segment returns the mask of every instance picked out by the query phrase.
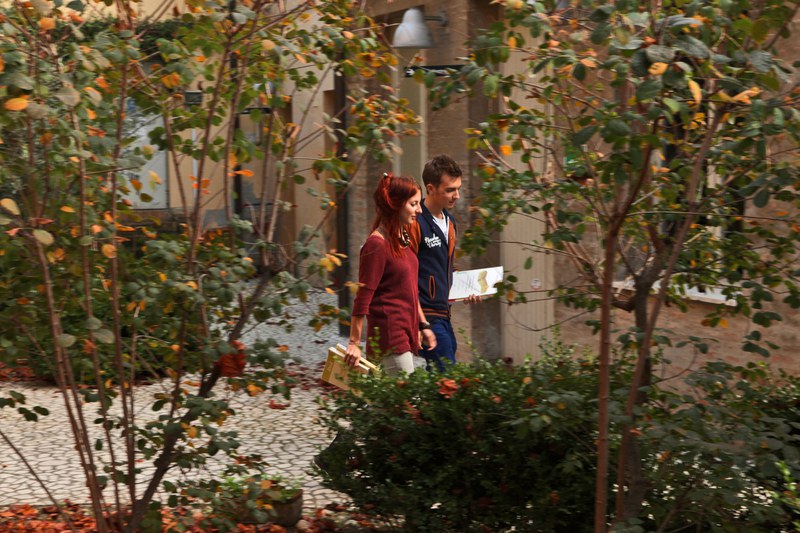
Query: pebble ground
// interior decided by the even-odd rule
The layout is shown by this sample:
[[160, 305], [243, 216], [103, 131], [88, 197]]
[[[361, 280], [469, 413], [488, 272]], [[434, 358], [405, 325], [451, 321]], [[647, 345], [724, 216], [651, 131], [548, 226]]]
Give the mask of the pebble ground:
[[[88, 500], [82, 472], [65, 414], [63, 398], [56, 387], [22, 383], [0, 383], [0, 398], [8, 396], [9, 391], [16, 391], [26, 395], [26, 406], [44, 406], [51, 412], [36, 422], [25, 421], [13, 408], [0, 409], [0, 507], [16, 504], [50, 504], [50, 496], [59, 501], [66, 499], [79, 503]], [[220, 395], [228, 397], [237, 413], [224, 428], [238, 430], [243, 452], [262, 454], [268, 462], [270, 471], [302, 481], [304, 492], [304, 506], [308, 512], [334, 501], [341, 502], [347, 500], [343, 495], [324, 488], [311, 471], [312, 458], [332, 439], [325, 430], [315, 423], [318, 411], [316, 401], [321, 389], [314, 387], [298, 387], [293, 390], [289, 404], [285, 409], [270, 408], [270, 400], [281, 404], [287, 403], [285, 399], [265, 394], [251, 397], [241, 392], [219, 391]], [[305, 325], [319, 302], [336, 305], [335, 297], [316, 290], [307, 303], [295, 303], [288, 310], [295, 318], [296, 328], [290, 334], [274, 324], [263, 323], [248, 331], [243, 339], [247, 345], [260, 338], [273, 338], [280, 344], [288, 346], [288, 354], [300, 360], [294, 368], [313, 374], [319, 374], [319, 363], [324, 360], [328, 346], [347, 340], [340, 336], [336, 325], [325, 326], [317, 332]], [[163, 382], [137, 387], [138, 412], [148, 417], [151, 394], [167, 387]], [[86, 414], [93, 431], [97, 429], [91, 422], [96, 409], [92, 405]], [[222, 465], [211, 463], [207, 475], [212, 476]], [[142, 464], [147, 472], [150, 465]], [[106, 496], [112, 496], [107, 488]]]

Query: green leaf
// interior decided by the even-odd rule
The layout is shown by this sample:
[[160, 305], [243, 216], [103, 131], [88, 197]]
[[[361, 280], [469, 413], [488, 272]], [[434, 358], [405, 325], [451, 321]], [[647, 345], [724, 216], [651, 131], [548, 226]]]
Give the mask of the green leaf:
[[675, 52], [672, 48], [661, 45], [653, 45], [645, 49], [644, 52], [648, 60], [652, 63], [660, 62], [669, 63], [674, 60]]
[[676, 115], [681, 112], [683, 107], [681, 103], [671, 98], [663, 98], [663, 102], [667, 107], [671, 113]]
[[104, 344], [110, 344], [114, 343], [116, 337], [113, 332], [107, 329], [99, 329], [94, 332], [94, 337], [100, 342]]
[[81, 97], [79, 92], [75, 88], [71, 87], [60, 87], [53, 95], [60, 100], [66, 105], [70, 107], [74, 107], [78, 105]]
[[636, 97], [638, 101], [644, 101], [653, 99], [660, 94], [662, 87], [661, 79], [650, 79], [641, 84], [636, 91]]
[[633, 72], [636, 76], [643, 77], [648, 76], [650, 63], [645, 50], [640, 49], [634, 53], [631, 59], [631, 68]]
[[66, 333], [62, 333], [56, 337], [56, 344], [60, 347], [67, 348], [73, 345], [77, 340], [75, 336]]
[[528, 270], [532, 268], [533, 260], [531, 256], [530, 256], [528, 257], [527, 257], [524, 263], [523, 268], [526, 270]]
[[631, 131], [630, 127], [623, 119], [616, 118], [609, 121], [604, 129], [608, 133], [615, 136], [622, 137], [630, 135]]
[[766, 188], [762, 188], [757, 192], [753, 198], [753, 205], [756, 207], [761, 208], [765, 207], [768, 203], [771, 197], [770, 191]]
[[574, 78], [580, 81], [584, 80], [586, 76], [586, 67], [581, 63], [576, 63], [573, 69], [572, 73]]
[[708, 48], [703, 42], [698, 39], [688, 35], [681, 35], [676, 40], [676, 47], [691, 56], [702, 59], [710, 58], [710, 53]]
[[88, 330], [96, 330], [102, 327], [102, 321], [95, 317], [89, 317], [86, 322], [86, 326]]
[[574, 146], [580, 146], [586, 143], [594, 134], [597, 130], [597, 126], [590, 126], [581, 130], [573, 135], [572, 142]]
[[484, 78], [483, 93], [486, 96], [492, 97], [496, 96], [499, 82], [499, 75], [491, 75]]
[[28, 91], [34, 90], [34, 82], [31, 78], [19, 72], [12, 72], [3, 76], [3, 83], [9, 86]]
[[770, 71], [774, 63], [772, 55], [769, 52], [761, 50], [755, 50], [749, 54], [749, 60], [755, 70], [762, 73]]

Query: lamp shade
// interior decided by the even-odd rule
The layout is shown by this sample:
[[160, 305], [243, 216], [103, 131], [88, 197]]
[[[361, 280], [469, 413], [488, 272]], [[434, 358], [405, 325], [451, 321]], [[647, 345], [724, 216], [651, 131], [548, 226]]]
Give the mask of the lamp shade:
[[410, 8], [404, 14], [401, 22], [395, 32], [392, 45], [396, 48], [433, 48], [434, 46], [432, 34], [425, 21], [425, 18], [421, 10], [417, 8]]

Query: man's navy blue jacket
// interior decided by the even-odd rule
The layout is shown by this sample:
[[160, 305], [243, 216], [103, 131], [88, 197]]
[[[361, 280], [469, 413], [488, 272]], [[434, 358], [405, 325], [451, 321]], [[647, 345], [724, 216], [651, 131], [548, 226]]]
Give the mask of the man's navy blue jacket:
[[433, 321], [443, 318], [449, 318], [450, 314], [449, 291], [452, 284], [456, 236], [456, 227], [454, 219], [445, 209], [442, 214], [449, 220], [447, 240], [440, 228], [434, 221], [432, 215], [423, 202], [421, 206], [422, 212], [411, 226], [410, 237], [412, 250], [417, 254], [419, 261], [419, 271], [418, 280], [420, 304], [427, 319]]

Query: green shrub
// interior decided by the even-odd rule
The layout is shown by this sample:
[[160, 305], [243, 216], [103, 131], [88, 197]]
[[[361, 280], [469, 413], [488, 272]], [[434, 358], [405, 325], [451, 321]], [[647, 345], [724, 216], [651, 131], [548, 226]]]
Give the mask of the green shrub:
[[[348, 494], [360, 507], [385, 516], [403, 516], [408, 531], [484, 531], [579, 532], [592, 530], [595, 485], [597, 366], [593, 359], [574, 359], [559, 345], [550, 348], [556, 354], [524, 366], [510, 367], [481, 361], [473, 366], [457, 365], [446, 375], [418, 372], [408, 376], [359, 379], [360, 393], [339, 393], [323, 406], [322, 424], [340, 435], [335, 445], [323, 452], [325, 485]], [[687, 376], [682, 393], [651, 389], [649, 403], [638, 412], [633, 432], [638, 436], [639, 452], [647, 483], [647, 497], [637, 519], [616, 526], [615, 531], [635, 532], [688, 530], [704, 532], [733, 531], [768, 533], [791, 531], [797, 516], [791, 498], [777, 498], [792, 488], [785, 479], [797, 479], [800, 431], [798, 378], [772, 375], [764, 366], [735, 367], [712, 362]], [[624, 360], [614, 363], [611, 405], [611, 448], [610, 483], [614, 483], [623, 402], [631, 368]]]
[[660, 530], [731, 531], [764, 532], [791, 531], [793, 509], [772, 496], [786, 489], [785, 472], [791, 472], [796, 478], [800, 470], [800, 390], [798, 378], [772, 374], [765, 365], [752, 363], [745, 367], [716, 362], [686, 376], [685, 384], [686, 392], [680, 394], [655, 391], [642, 426], [646, 470], [650, 473], [651, 489], [641, 523], [646, 526], [642, 531]]
[[349, 494], [358, 505], [384, 515], [403, 515], [408, 531], [488, 531], [516, 526], [518, 531], [591, 531], [595, 469], [596, 407], [596, 366], [594, 362], [553, 357], [527, 366], [512, 367], [481, 361], [472, 366], [457, 365], [446, 375], [417, 372], [409, 376], [360, 380], [360, 395], [344, 392], [325, 407], [321, 423], [344, 436], [324, 455], [326, 471], [322, 473], [327, 486]]

